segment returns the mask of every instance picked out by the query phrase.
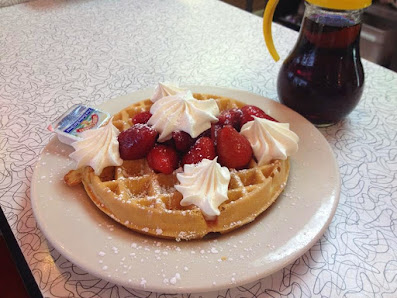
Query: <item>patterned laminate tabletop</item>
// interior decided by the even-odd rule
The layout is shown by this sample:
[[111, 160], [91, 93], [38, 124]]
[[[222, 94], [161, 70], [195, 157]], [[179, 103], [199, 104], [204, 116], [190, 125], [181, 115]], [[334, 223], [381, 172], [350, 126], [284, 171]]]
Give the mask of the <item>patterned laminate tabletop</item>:
[[[97, 278], [85, 272], [67, 260], [48, 243], [37, 225], [31, 209], [30, 191], [33, 169], [41, 152], [52, 136], [46, 129], [47, 125], [74, 103], [98, 105], [116, 97], [155, 85], [161, 81], [181, 82], [185, 85], [209, 85], [231, 87], [249, 91], [277, 100], [276, 77], [280, 64], [272, 61], [264, 46], [260, 18], [218, 1], [208, 0], [155, 0], [151, 1], [105, 0], [85, 0], [63, 1], [36, 0], [0, 9], [0, 205], [39, 287], [45, 297], [154, 297], [162, 294], [148, 292], [143, 289], [128, 289]], [[304, 255], [293, 263], [272, 275], [250, 284], [201, 295], [212, 297], [397, 297], [397, 112], [397, 74], [364, 60], [366, 76], [365, 92], [359, 106], [342, 122], [321, 131], [330, 144], [338, 161], [342, 182], [340, 202], [332, 222], [322, 238]], [[286, 57], [298, 35], [294, 32], [275, 25], [276, 45], [282, 57]], [[178, 294], [181, 298], [189, 294]]]

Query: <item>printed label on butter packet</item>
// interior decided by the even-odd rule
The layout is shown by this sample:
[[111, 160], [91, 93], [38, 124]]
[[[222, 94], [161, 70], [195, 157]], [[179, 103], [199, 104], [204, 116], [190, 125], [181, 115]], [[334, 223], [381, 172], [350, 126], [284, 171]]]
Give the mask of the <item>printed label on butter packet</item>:
[[110, 118], [110, 114], [106, 112], [101, 111], [97, 109], [81, 105], [74, 105], [60, 117], [52, 124], [48, 128], [49, 130], [57, 133], [60, 141], [69, 145], [80, 138], [80, 134], [86, 130], [99, 128], [101, 126]]

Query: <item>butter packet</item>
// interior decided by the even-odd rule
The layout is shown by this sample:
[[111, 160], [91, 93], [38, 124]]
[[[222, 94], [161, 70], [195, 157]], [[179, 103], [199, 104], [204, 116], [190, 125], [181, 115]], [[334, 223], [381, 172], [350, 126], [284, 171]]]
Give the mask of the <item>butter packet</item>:
[[48, 130], [56, 133], [58, 137], [59, 141], [68, 145], [80, 139], [81, 137], [81, 133], [87, 130], [96, 129], [100, 127], [108, 121], [110, 117], [109, 113], [99, 110], [95, 108], [84, 106], [85, 105], [76, 104], [69, 109], [54, 122], [48, 126]]

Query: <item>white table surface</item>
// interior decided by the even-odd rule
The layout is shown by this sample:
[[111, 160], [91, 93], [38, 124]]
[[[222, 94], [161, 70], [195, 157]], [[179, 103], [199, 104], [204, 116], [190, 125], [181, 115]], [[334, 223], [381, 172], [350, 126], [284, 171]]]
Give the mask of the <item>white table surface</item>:
[[[0, 9], [0, 205], [40, 289], [45, 297], [77, 297], [89, 292], [95, 297], [153, 297], [162, 294], [147, 292], [141, 289], [126, 289], [99, 279], [83, 271], [68, 261], [51, 246], [38, 228], [30, 205], [30, 179], [39, 155], [52, 136], [45, 127], [74, 103], [98, 105], [115, 97], [156, 85], [160, 81], [180, 82], [185, 85], [210, 85], [230, 87], [246, 90], [277, 100], [276, 79], [280, 63], [274, 63], [265, 49], [260, 18], [221, 2], [210, 0], [153, 0], [149, 1], [127, 0], [100, 0], [58, 1], [37, 0]], [[244, 286], [200, 295], [210, 297], [397, 297], [397, 74], [364, 60], [366, 78], [364, 94], [360, 103], [348, 118], [338, 124], [321, 131], [329, 142], [338, 160], [342, 181], [341, 198], [334, 219], [323, 237], [301, 258], [273, 275]], [[275, 44], [284, 59], [298, 37], [296, 32], [274, 25]], [[173, 296], [188, 297], [187, 293]]]

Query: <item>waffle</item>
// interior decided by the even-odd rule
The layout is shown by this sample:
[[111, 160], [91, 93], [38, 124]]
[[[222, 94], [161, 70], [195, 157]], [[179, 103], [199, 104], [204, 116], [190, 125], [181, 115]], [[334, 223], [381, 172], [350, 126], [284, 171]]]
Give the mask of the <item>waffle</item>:
[[[137, 160], [125, 160], [121, 166], [105, 168], [100, 176], [95, 175], [92, 167], [85, 167], [71, 171], [64, 176], [65, 181], [70, 187], [82, 183], [88, 195], [98, 208], [115, 220], [125, 226], [138, 232], [158, 237], [189, 240], [194, 239], [199, 239], [212, 232], [223, 233], [231, 231], [252, 221], [275, 201], [285, 187], [289, 172], [289, 160], [275, 160], [265, 166], [258, 166], [255, 160], [251, 160], [247, 168], [242, 170], [230, 169], [231, 177], [228, 189], [228, 200], [219, 206], [220, 214], [215, 221], [206, 221], [199, 208], [193, 205], [185, 207], [181, 207], [182, 194], [175, 189], [174, 185], [178, 183], [175, 172], [169, 175], [154, 172], [147, 163], [146, 158]], [[149, 110], [152, 103], [149, 99], [128, 106], [113, 117], [113, 124], [121, 131], [128, 129], [132, 124], [131, 120], [137, 113]], [[194, 97], [200, 100], [211, 98], [215, 99], [221, 111], [232, 108], [245, 106], [244, 104], [232, 99], [218, 96], [201, 94], [194, 94]]]

